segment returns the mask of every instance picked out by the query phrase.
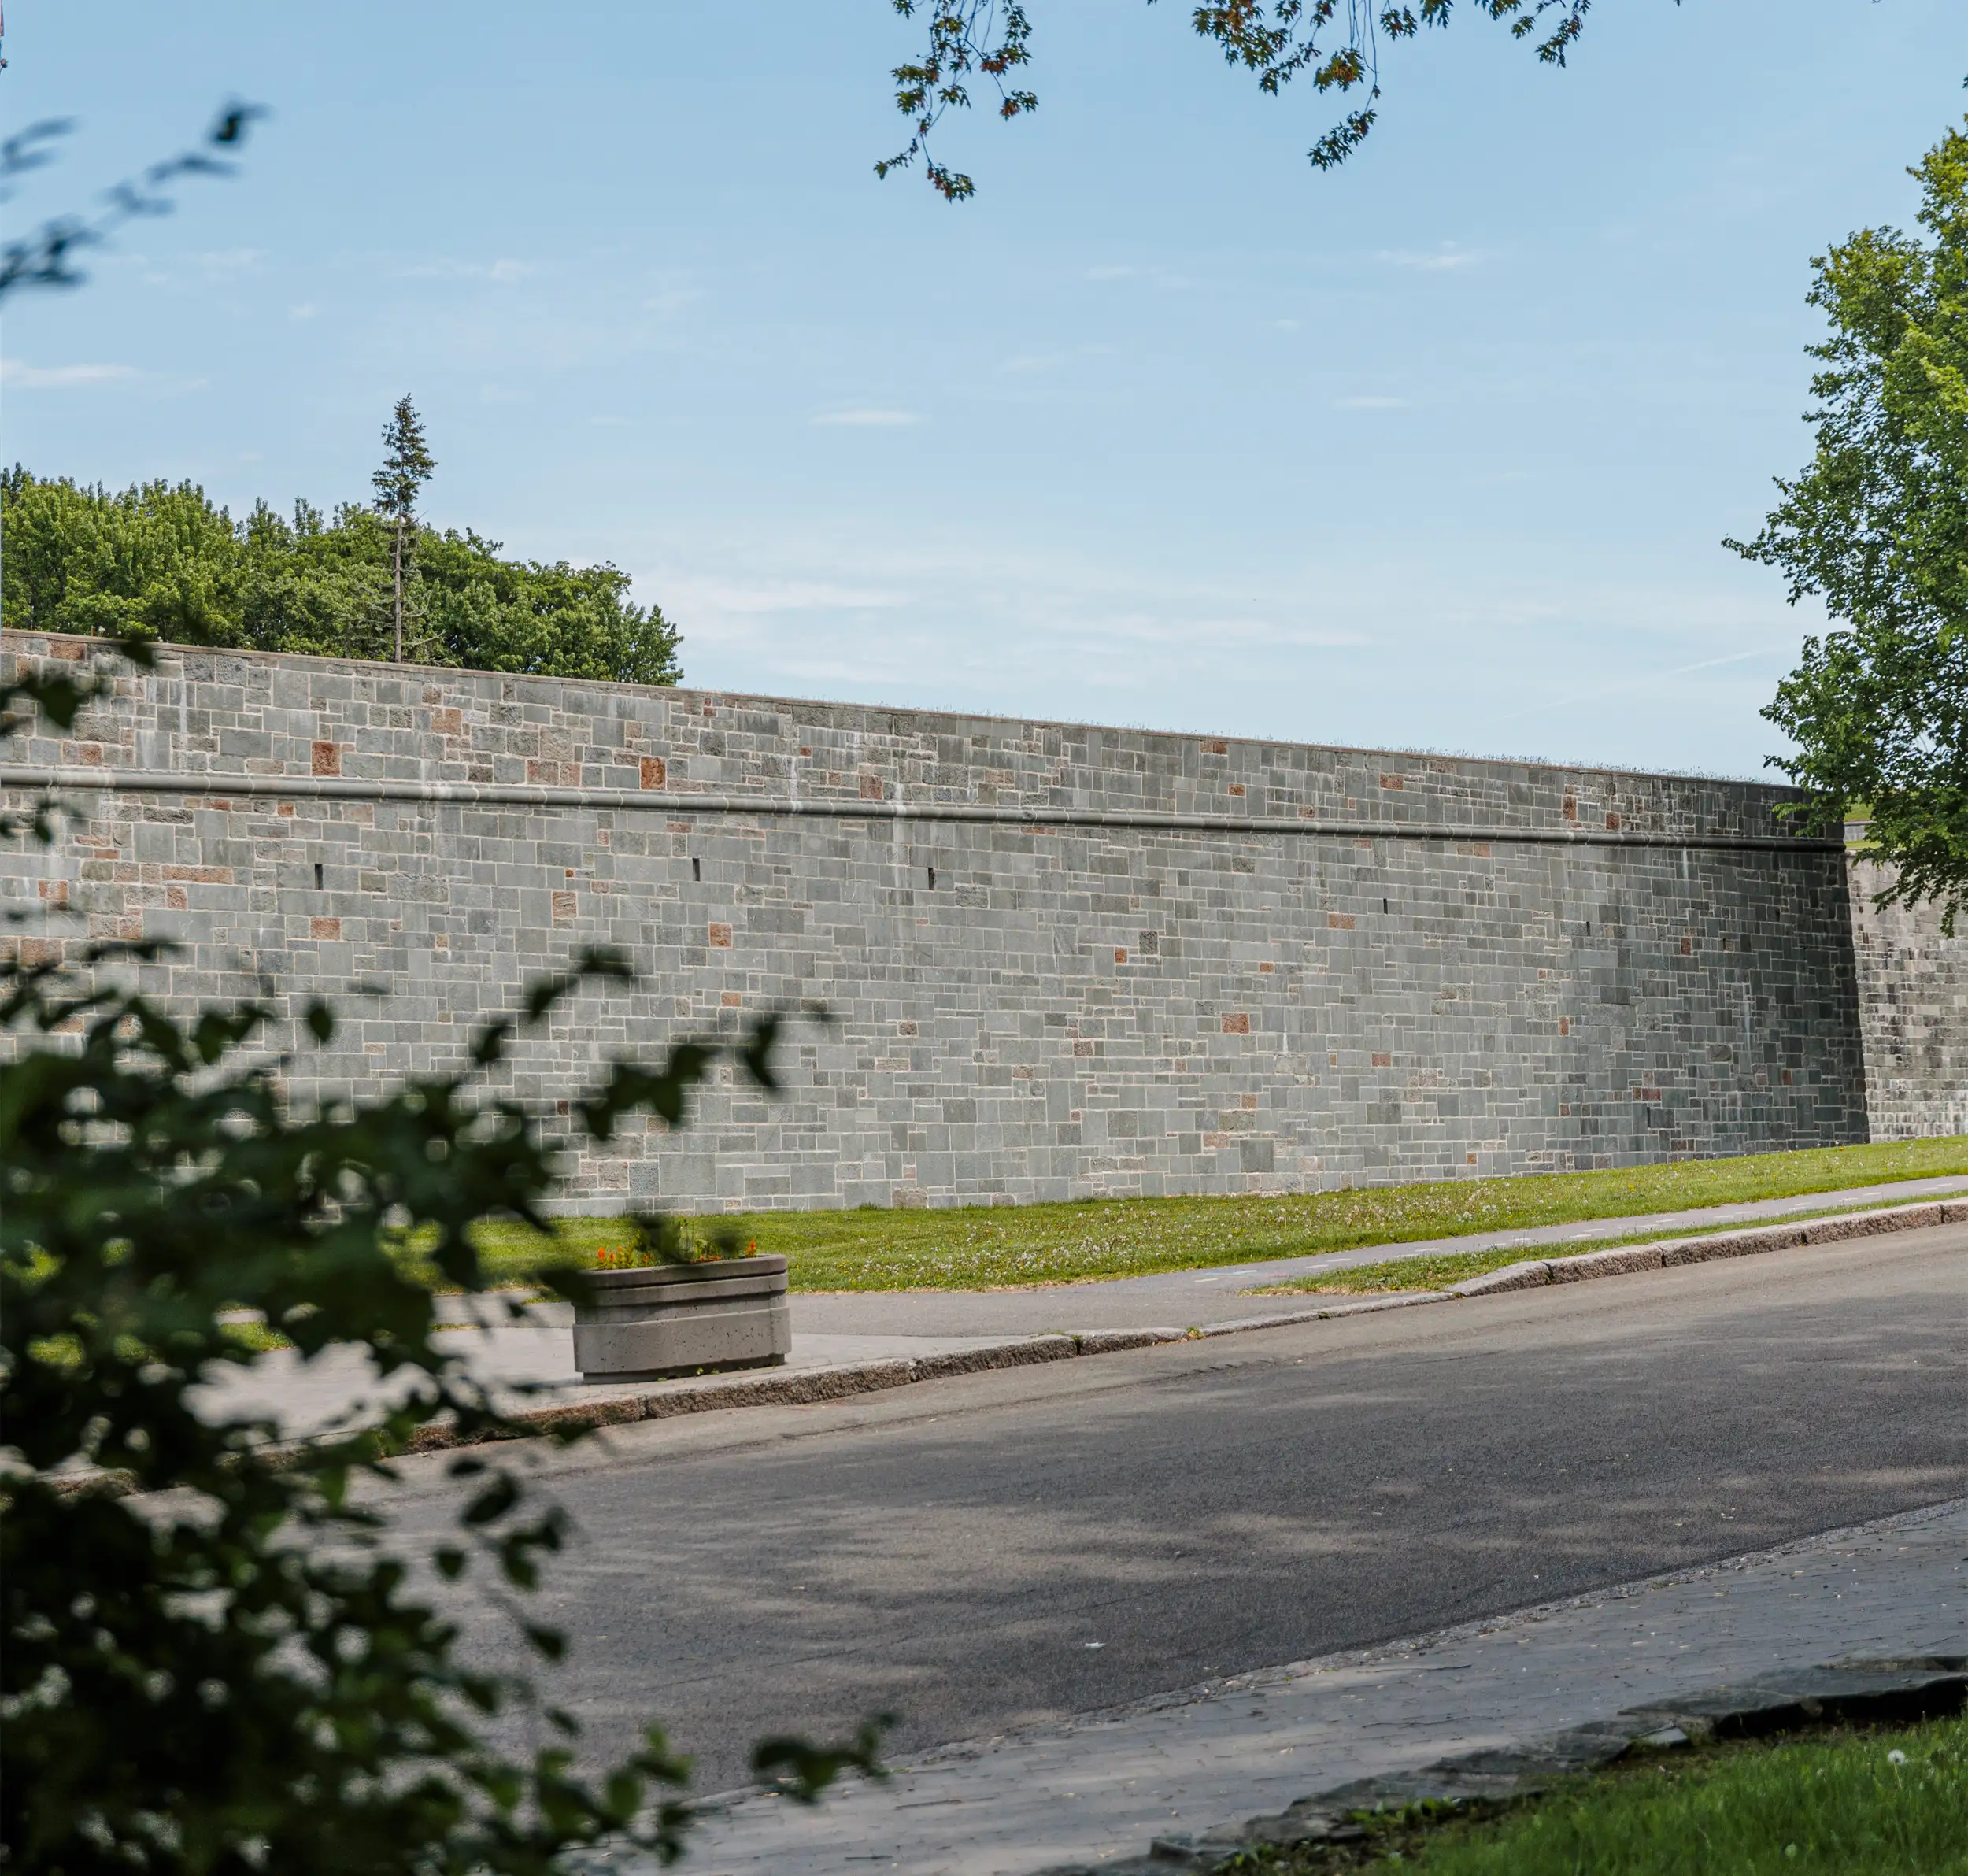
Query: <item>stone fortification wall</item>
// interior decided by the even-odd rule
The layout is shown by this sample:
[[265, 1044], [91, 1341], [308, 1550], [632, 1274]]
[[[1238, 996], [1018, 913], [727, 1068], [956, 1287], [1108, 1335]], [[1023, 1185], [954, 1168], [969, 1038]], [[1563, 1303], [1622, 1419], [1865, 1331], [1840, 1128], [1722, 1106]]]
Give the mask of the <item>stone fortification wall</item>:
[[[303, 1095], [457, 1060], [472, 1023], [583, 944], [621, 946], [644, 975], [632, 992], [588, 994], [515, 1064], [512, 1086], [552, 1108], [615, 1052], [649, 1051], [681, 1031], [728, 1031], [764, 1007], [823, 1001], [837, 1025], [791, 1034], [783, 1102], [720, 1086], [686, 1134], [640, 1133], [574, 1167], [573, 1201], [595, 1208], [653, 1198], [687, 1209], [1018, 1201], [1111, 1193], [1227, 1193], [1614, 1164], [1865, 1138], [1857, 997], [1841, 853], [1785, 838], [1772, 812], [1783, 791], [1748, 785], [316, 660], [168, 649], [64, 738], [19, 738], [4, 752], [12, 800], [54, 779], [90, 816], [50, 854], [9, 853], [0, 886], [65, 931], [168, 936], [184, 948], [144, 977], [182, 1008], [271, 983], [290, 1014], [320, 991], [343, 998], [349, 1019], [331, 1052], [301, 1049], [296, 1090]], [[5, 656], [82, 656], [87, 642], [11, 636]]]
[[1875, 910], [1873, 898], [1892, 882], [1889, 871], [1862, 858], [1851, 867], [1854, 934], [1866, 1075], [1866, 1098], [1870, 1136], [1879, 1140], [1955, 1135], [1968, 1132], [1968, 919], [1953, 938], [1943, 935], [1938, 910], [1933, 904]]

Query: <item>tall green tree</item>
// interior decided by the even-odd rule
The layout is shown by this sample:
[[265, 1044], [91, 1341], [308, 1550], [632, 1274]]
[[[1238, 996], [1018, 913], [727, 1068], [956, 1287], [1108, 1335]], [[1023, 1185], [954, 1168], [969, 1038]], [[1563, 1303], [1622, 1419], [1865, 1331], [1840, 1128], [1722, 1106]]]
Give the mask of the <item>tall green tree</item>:
[[1856, 805], [1869, 811], [1873, 853], [1892, 869], [1880, 905], [1938, 901], [1949, 933], [1968, 891], [1968, 134], [1951, 129], [1911, 172], [1921, 183], [1920, 235], [1885, 228], [1860, 231], [1816, 261], [1810, 302], [1826, 311], [1830, 336], [1813, 348], [1814, 457], [1795, 479], [1777, 482], [1781, 499], [1753, 540], [1726, 544], [1785, 572], [1792, 601], [1819, 594], [1837, 625], [1806, 640], [1801, 660], [1763, 713], [1796, 743], [1795, 754], [1771, 760], [1808, 792], [1811, 818], [1829, 828]]
[[390, 524], [393, 534], [394, 662], [402, 663], [404, 657], [405, 564], [406, 544], [413, 536], [416, 498], [435, 472], [436, 464], [428, 449], [420, 418], [407, 393], [398, 400], [382, 435], [386, 452], [383, 464], [372, 476], [378, 512]]

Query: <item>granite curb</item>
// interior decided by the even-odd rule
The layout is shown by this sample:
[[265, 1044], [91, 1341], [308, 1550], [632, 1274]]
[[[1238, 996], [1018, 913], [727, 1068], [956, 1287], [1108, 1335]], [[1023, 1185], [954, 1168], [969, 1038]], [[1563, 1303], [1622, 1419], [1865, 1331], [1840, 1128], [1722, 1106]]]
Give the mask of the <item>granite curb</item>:
[[1714, 1741], [1758, 1738], [1814, 1726], [1846, 1723], [1900, 1725], [1951, 1716], [1968, 1708], [1968, 1656], [1937, 1656], [1838, 1661], [1717, 1686], [1624, 1710], [1610, 1718], [1510, 1746], [1452, 1756], [1410, 1771], [1348, 1782], [1295, 1802], [1280, 1811], [1224, 1823], [1194, 1835], [1157, 1838], [1146, 1854], [1116, 1861], [1050, 1865], [1037, 1876], [1168, 1876], [1172, 1870], [1209, 1870], [1242, 1850], [1357, 1841], [1365, 1835], [1357, 1815], [1417, 1804], [1507, 1801], [1537, 1796], [1556, 1780], [1601, 1768], [1635, 1752], [1667, 1751]]
[[[923, 1357], [891, 1357], [811, 1369], [747, 1372], [642, 1384], [597, 1397], [516, 1409], [511, 1421], [545, 1434], [564, 1434], [743, 1407], [808, 1405], [965, 1375], [1252, 1332], [1740, 1256], [1762, 1254], [1968, 1221], [1968, 1199], [1944, 1200], [1595, 1251], [1566, 1257], [1525, 1260], [1441, 1290], [1374, 1297], [1188, 1327], [1156, 1327], [1041, 1334]], [[424, 1428], [412, 1450], [438, 1450], [459, 1443], [441, 1423]]]

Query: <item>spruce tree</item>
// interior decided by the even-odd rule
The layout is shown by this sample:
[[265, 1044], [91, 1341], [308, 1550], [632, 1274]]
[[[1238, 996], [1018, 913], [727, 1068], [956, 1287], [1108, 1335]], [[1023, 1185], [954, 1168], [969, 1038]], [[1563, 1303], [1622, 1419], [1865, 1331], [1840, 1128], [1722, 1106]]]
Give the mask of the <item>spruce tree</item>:
[[377, 511], [393, 527], [394, 661], [404, 661], [404, 599], [405, 548], [415, 526], [415, 503], [421, 487], [431, 479], [436, 464], [427, 446], [420, 418], [408, 394], [399, 399], [382, 435], [387, 448], [383, 465], [372, 476]]

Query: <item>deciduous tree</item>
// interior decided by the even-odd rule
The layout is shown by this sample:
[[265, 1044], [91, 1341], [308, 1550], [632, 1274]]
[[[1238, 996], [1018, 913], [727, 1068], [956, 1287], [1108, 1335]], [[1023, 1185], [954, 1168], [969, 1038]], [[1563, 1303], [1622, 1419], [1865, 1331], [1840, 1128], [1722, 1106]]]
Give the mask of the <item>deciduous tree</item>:
[[1884, 228], [1859, 231], [1815, 261], [1811, 302], [1825, 310], [1831, 334], [1810, 352], [1821, 366], [1813, 379], [1814, 457], [1795, 479], [1777, 482], [1781, 499], [1753, 540], [1727, 544], [1785, 572], [1792, 601], [1819, 594], [1837, 623], [1806, 641], [1801, 660], [1763, 714], [1796, 742], [1796, 753], [1773, 760], [1809, 793], [1811, 818], [1833, 827], [1855, 805], [1867, 810], [1873, 853], [1893, 869], [1881, 905], [1937, 900], [1949, 932], [1968, 892], [1968, 133], [1951, 130], [1912, 172], [1922, 183], [1921, 236]]
[[[39, 478], [20, 466], [0, 475], [6, 575], [0, 617], [10, 629], [70, 631], [327, 656], [390, 656], [396, 530], [371, 507], [343, 504], [331, 517], [303, 500], [284, 516], [262, 501], [239, 523], [194, 484], [155, 482], [115, 492]], [[440, 531], [420, 524], [411, 529], [404, 558], [405, 612], [420, 627], [413, 649], [424, 660], [474, 668], [659, 685], [679, 683], [678, 634], [657, 606], [634, 604], [627, 576], [609, 564], [584, 567], [504, 558], [501, 544], [469, 530]]]

